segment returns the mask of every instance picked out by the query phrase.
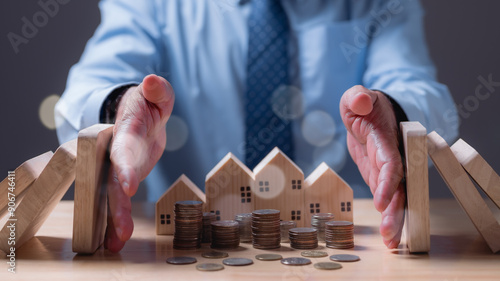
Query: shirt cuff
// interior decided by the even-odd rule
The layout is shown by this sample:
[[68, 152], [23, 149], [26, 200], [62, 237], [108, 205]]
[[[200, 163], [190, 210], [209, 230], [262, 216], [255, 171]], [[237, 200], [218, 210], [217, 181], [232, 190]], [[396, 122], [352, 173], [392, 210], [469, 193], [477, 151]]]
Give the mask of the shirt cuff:
[[100, 117], [101, 109], [105, 101], [114, 91], [127, 85], [131, 86], [140, 84], [137, 82], [128, 82], [124, 83], [118, 84], [101, 89], [95, 90], [91, 95], [86, 102], [84, 106], [83, 115], [81, 120], [81, 124], [80, 128], [82, 129], [100, 123]]

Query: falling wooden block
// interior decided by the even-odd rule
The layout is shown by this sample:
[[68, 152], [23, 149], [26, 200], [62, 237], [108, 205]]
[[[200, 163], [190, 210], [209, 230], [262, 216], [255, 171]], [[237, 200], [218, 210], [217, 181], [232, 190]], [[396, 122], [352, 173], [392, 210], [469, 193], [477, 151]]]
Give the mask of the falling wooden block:
[[500, 209], [500, 177], [478, 152], [471, 146], [463, 140], [460, 139], [451, 146], [451, 149], [460, 163], [479, 186], [497, 206]]
[[205, 192], [207, 199], [207, 210], [215, 213], [218, 220], [234, 220], [236, 214], [245, 213], [251, 213], [254, 209], [254, 202], [252, 194], [252, 188], [254, 181], [254, 175], [252, 171], [237, 158], [232, 153], [228, 153], [206, 176], [205, 187]]
[[306, 226], [311, 226], [311, 216], [317, 213], [333, 213], [335, 217], [335, 220], [344, 221], [349, 221], [353, 222], [353, 191], [349, 185], [334, 171], [325, 163], [323, 161], [305, 180], [305, 213], [304, 217]]
[[204, 203], [206, 202], [205, 195], [188, 177], [182, 174], [159, 199], [156, 204], [155, 221], [157, 235], [169, 235], [174, 234], [174, 206], [177, 201], [191, 200], [200, 201]]
[[75, 191], [74, 198], [74, 211], [72, 247], [74, 252], [85, 254], [92, 254], [99, 248], [104, 239], [106, 227], [107, 213], [107, 190], [105, 186], [110, 165], [108, 147], [113, 134], [113, 125], [103, 124], [98, 124], [79, 131], [78, 137], [78, 145], [76, 165]]
[[500, 251], [500, 226], [493, 214], [484, 201], [467, 174], [460, 164], [445, 140], [435, 132], [431, 132], [427, 137], [428, 143], [428, 152], [437, 169], [448, 186], [479, 232], [483, 237], [490, 248], [495, 253]]
[[[14, 171], [14, 180], [12, 184], [7, 176], [0, 184], [0, 219], [4, 216], [8, 208], [9, 198], [15, 198], [14, 204], [19, 204], [25, 194], [25, 190], [37, 179], [42, 171], [46, 166], [49, 161], [53, 155], [53, 152], [50, 151], [43, 154], [28, 160], [23, 163], [18, 167]], [[13, 192], [9, 192], [10, 184], [14, 186]], [[9, 193], [13, 194], [13, 196], [8, 196]]]
[[427, 135], [426, 129], [418, 122], [401, 122], [400, 126], [403, 138], [405, 154], [405, 164], [406, 186], [407, 200], [406, 223], [406, 229], [407, 245], [410, 252], [430, 252], [430, 231], [429, 208], [429, 193], [428, 170]]
[[15, 212], [15, 217], [10, 218], [0, 232], [0, 249], [5, 252], [9, 251], [11, 246], [7, 242], [10, 235], [10, 229], [6, 227], [15, 223], [15, 248], [17, 249], [23, 246], [24, 243], [33, 237], [69, 188], [75, 177], [75, 167], [76, 159], [77, 141], [76, 139], [63, 144], [59, 147], [39, 176], [28, 189], [22, 201], [18, 206]]
[[288, 220], [295, 221], [298, 227], [305, 227], [304, 190], [304, 176], [302, 170], [279, 149], [276, 147], [254, 168], [255, 182], [253, 186], [253, 194], [255, 202], [255, 209], [276, 209], [281, 211], [280, 216], [282, 220]]

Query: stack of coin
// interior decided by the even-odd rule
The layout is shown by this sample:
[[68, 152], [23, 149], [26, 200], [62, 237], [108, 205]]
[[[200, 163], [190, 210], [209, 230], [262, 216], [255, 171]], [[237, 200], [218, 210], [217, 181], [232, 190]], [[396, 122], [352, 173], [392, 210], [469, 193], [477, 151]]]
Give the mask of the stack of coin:
[[354, 227], [352, 222], [346, 221], [331, 221], [325, 223], [326, 231], [326, 236], [325, 234], [326, 242], [326, 246], [330, 248], [339, 249], [346, 249], [354, 247]]
[[318, 240], [321, 242], [325, 242], [325, 223], [329, 221], [333, 221], [334, 219], [334, 214], [332, 213], [317, 213], [312, 216], [311, 221], [311, 226], [316, 229], [317, 229], [318, 235]]
[[297, 227], [297, 223], [294, 221], [282, 221], [280, 222], [281, 234], [281, 242], [286, 242], [286, 243], [290, 242], [289, 237], [289, 231], [292, 227], [293, 228]]
[[175, 227], [173, 243], [173, 248], [186, 250], [191, 249], [196, 249], [201, 247], [202, 221], [203, 216], [202, 209], [202, 202], [198, 201], [179, 201], [175, 203], [174, 210], [174, 217]]
[[317, 231], [315, 228], [299, 227], [297, 228], [293, 228], [289, 230], [290, 242], [291, 247], [295, 249], [313, 249], [318, 247], [318, 240]]
[[238, 248], [240, 240], [239, 239], [239, 225], [237, 221], [231, 220], [223, 220], [221, 221], [215, 221], [211, 223], [212, 237], [211, 248], [224, 249], [233, 249]]
[[202, 243], [210, 243], [211, 241], [211, 223], [215, 221], [216, 217], [217, 216], [213, 213], [209, 212], [204, 212], [203, 215], [203, 221], [202, 226], [203, 224], [202, 237]]
[[235, 220], [239, 223], [239, 228], [240, 242], [249, 243], [253, 242], [252, 241], [252, 233], [251, 229], [252, 215], [251, 213], [243, 213], [235, 216]]
[[261, 210], [257, 210], [252, 213], [252, 229], [253, 247], [259, 249], [275, 249], [280, 247], [280, 241], [281, 237], [280, 228], [280, 211], [272, 209], [263, 209]]

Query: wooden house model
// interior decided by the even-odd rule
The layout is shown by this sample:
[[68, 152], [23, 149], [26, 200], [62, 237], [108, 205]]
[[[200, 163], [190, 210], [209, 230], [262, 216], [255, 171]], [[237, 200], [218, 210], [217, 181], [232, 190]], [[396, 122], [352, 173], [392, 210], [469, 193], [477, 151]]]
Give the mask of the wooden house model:
[[205, 195], [188, 177], [182, 174], [159, 199], [156, 203], [155, 221], [156, 227], [156, 235], [174, 234], [174, 206], [176, 201], [191, 200], [202, 201], [206, 205]]

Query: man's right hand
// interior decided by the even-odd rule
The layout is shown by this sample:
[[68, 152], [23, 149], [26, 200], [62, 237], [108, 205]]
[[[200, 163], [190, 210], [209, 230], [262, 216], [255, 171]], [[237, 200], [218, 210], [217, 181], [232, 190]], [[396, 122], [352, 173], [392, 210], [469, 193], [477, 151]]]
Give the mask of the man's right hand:
[[111, 166], [108, 187], [108, 200], [109, 204], [108, 225], [106, 232], [105, 247], [114, 252], [121, 251], [126, 241], [130, 239], [133, 231], [133, 223], [131, 215], [131, 197], [136, 193], [139, 183], [146, 178], [162, 155], [166, 144], [166, 124], [171, 114], [174, 103], [174, 92], [168, 81], [161, 77], [154, 75], [147, 75], [139, 86], [129, 88], [122, 98], [118, 107], [111, 146]]

